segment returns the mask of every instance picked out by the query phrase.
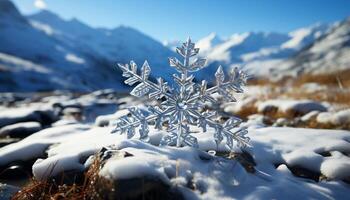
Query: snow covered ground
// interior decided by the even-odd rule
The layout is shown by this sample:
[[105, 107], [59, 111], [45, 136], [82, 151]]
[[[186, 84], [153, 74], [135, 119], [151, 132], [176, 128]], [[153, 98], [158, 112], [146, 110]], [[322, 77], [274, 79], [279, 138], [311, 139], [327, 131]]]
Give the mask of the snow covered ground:
[[[242, 150], [237, 149], [235, 154], [229, 153], [229, 149], [224, 144], [217, 147], [213, 139], [213, 130], [203, 133], [200, 128], [193, 127], [199, 140], [199, 150], [188, 147], [179, 148], [162, 146], [158, 146], [161, 138], [166, 132], [150, 128], [150, 144], [144, 143], [135, 139], [127, 140], [125, 135], [111, 134], [115, 120], [128, 112], [125, 108], [132, 104], [141, 104], [129, 97], [119, 97], [111, 90], [104, 90], [76, 97], [57, 94], [49, 97], [41, 97], [34, 102], [26, 100], [17, 101], [16, 108], [1, 107], [0, 120], [3, 132], [1, 138], [20, 128], [27, 129], [39, 128], [36, 132], [23, 139], [0, 148], [0, 169], [5, 170], [14, 163], [31, 163], [31, 171], [36, 179], [43, 180], [49, 177], [56, 177], [63, 173], [81, 173], [88, 169], [98, 152], [105, 147], [111, 157], [105, 159], [99, 173], [102, 177], [115, 181], [126, 181], [144, 177], [151, 178], [153, 184], [161, 183], [186, 199], [343, 199], [350, 191], [349, 181], [350, 175], [350, 131], [287, 127], [272, 127], [265, 124], [261, 117], [251, 117], [241, 126], [248, 126], [248, 135], [251, 139], [250, 146]], [[327, 107], [314, 102], [293, 100], [295, 101], [268, 101], [264, 104], [260, 103], [260, 107], [271, 105], [287, 110], [297, 108], [311, 116], [318, 114], [317, 119], [321, 114], [329, 116], [325, 120], [344, 122], [349, 119], [348, 111], [332, 112], [327, 112]], [[303, 106], [312, 102], [311, 109], [305, 110]], [[53, 118], [49, 120], [41, 119], [48, 114]]]

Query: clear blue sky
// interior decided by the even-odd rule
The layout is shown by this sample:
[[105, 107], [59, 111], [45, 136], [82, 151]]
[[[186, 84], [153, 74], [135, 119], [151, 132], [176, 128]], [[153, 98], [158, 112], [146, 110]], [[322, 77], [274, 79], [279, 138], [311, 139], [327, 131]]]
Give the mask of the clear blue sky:
[[[112, 28], [121, 25], [125, 25], [133, 27], [143, 32], [160, 41], [176, 39], [182, 40], [190, 36], [195, 39], [199, 39], [207, 35], [212, 32], [215, 32], [222, 36], [228, 36], [235, 32], [258, 31], [268, 31], [287, 32], [297, 28], [310, 25], [319, 22], [332, 22], [340, 20], [350, 15], [350, 0], [235, 0], [35, 0], [38, 1], [44, 1], [48, 10], [52, 11], [67, 19], [74, 17], [86, 23], [95, 27], [105, 27]], [[39, 10], [34, 5], [34, 0], [13, 0], [23, 14], [28, 14], [36, 12]]]

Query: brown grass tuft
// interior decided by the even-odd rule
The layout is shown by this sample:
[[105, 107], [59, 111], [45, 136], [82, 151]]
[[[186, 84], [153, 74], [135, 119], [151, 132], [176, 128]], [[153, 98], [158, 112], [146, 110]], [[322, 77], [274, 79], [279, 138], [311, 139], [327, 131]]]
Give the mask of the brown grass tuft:
[[69, 199], [73, 200], [78, 199], [95, 199], [93, 200], [105, 199], [105, 195], [109, 195], [107, 191], [113, 191], [113, 186], [112, 182], [99, 176], [100, 166], [101, 166], [100, 159], [95, 159], [93, 163], [90, 167], [87, 172], [84, 173], [84, 178], [81, 183], [65, 184], [57, 184], [54, 180], [50, 180], [40, 181], [33, 178], [29, 184], [23, 188], [12, 197], [13, 200], [44, 200]]

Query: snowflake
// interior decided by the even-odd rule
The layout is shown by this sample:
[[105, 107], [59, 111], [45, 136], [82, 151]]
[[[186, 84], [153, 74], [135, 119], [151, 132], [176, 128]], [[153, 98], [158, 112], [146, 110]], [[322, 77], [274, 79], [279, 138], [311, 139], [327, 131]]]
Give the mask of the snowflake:
[[207, 127], [211, 127], [214, 131], [214, 140], [218, 146], [225, 139], [227, 146], [233, 151], [235, 142], [242, 147], [248, 145], [249, 138], [245, 136], [247, 132], [246, 128], [242, 127], [238, 127], [242, 120], [233, 116], [223, 123], [220, 121], [218, 113], [214, 111], [205, 110], [205, 104], [210, 103], [214, 104], [218, 101], [211, 96], [216, 93], [226, 100], [234, 103], [237, 100], [233, 97], [233, 93], [243, 93], [242, 86], [246, 83], [247, 75], [235, 67], [231, 72], [227, 81], [224, 72], [220, 65], [215, 74], [216, 82], [215, 86], [208, 88], [208, 83], [204, 79], [200, 84], [193, 82], [194, 76], [189, 73], [195, 72], [205, 67], [206, 59], [197, 58], [192, 61], [191, 57], [197, 56], [199, 49], [195, 47], [190, 38], [180, 47], [176, 48], [176, 52], [185, 59], [183, 62], [174, 57], [169, 58], [170, 66], [175, 68], [180, 73], [172, 75], [177, 87], [171, 87], [162, 78], [158, 78], [156, 83], [149, 80], [151, 69], [147, 61], [145, 61], [139, 73], [135, 62], [131, 61], [130, 64], [117, 64], [123, 72], [122, 76], [127, 77], [126, 84], [131, 85], [138, 83], [136, 87], [132, 90], [130, 94], [137, 97], [141, 97], [147, 95], [149, 99], [160, 101], [157, 106], [148, 106], [146, 110], [141, 110], [136, 107], [129, 108], [130, 115], [121, 117], [116, 124], [116, 128], [111, 132], [127, 133], [127, 138], [132, 138], [135, 134], [137, 129], [140, 136], [139, 140], [148, 141], [149, 125], [152, 124], [158, 129], [166, 127], [169, 134], [163, 137], [161, 141], [161, 145], [175, 145], [178, 147], [186, 145], [194, 147], [198, 147], [197, 139], [191, 131], [190, 127], [195, 125], [203, 129], [203, 133], [207, 131]]

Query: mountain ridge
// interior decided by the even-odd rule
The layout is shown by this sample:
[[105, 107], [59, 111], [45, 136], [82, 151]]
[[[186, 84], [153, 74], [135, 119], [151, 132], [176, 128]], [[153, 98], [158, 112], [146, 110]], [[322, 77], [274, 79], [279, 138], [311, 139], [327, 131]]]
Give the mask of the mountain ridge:
[[[0, 60], [0, 65], [3, 65], [7, 75], [2, 74], [0, 80], [9, 85], [9, 83], [17, 82], [16, 77], [21, 77], [23, 73], [28, 73], [28, 70], [18, 70], [19, 68], [26, 69], [26, 66], [19, 65], [28, 62], [47, 68], [51, 72], [49, 78], [52, 82], [48, 85], [46, 80], [49, 76], [35, 76], [35, 82], [43, 82], [42, 88], [35, 86], [36, 90], [51, 90], [60, 89], [78, 91], [89, 91], [108, 88], [114, 88], [124, 92], [127, 88], [123, 82], [120, 71], [116, 68], [116, 63], [127, 63], [131, 60], [135, 60], [140, 66], [147, 59], [154, 70], [151, 75], [170, 77], [173, 69], [163, 69], [164, 64], [167, 64], [167, 57], [175, 54], [158, 42], [134, 29], [127, 27], [119, 27], [114, 29], [108, 30], [112, 35], [108, 35], [105, 30], [92, 28], [76, 19], [70, 20], [63, 20], [57, 15], [49, 11], [42, 11], [37, 14], [35, 21], [33, 16], [23, 17], [12, 2], [7, 0], [3, 0], [0, 4], [0, 10], [7, 10], [0, 14], [0, 53], [2, 53]], [[12, 91], [25, 90], [25, 89], [10, 86], [2, 91], [7, 91], [12, 88]], [[16, 70], [9, 64], [8, 60], [17, 60]], [[26, 83], [17, 85], [32, 85], [35, 83], [30, 83], [30, 79], [25, 79]], [[61, 81], [55, 82], [54, 80], [65, 80], [66, 84]], [[28, 87], [31, 91], [33, 87]], [[3, 80], [9, 80], [7, 83]]]

